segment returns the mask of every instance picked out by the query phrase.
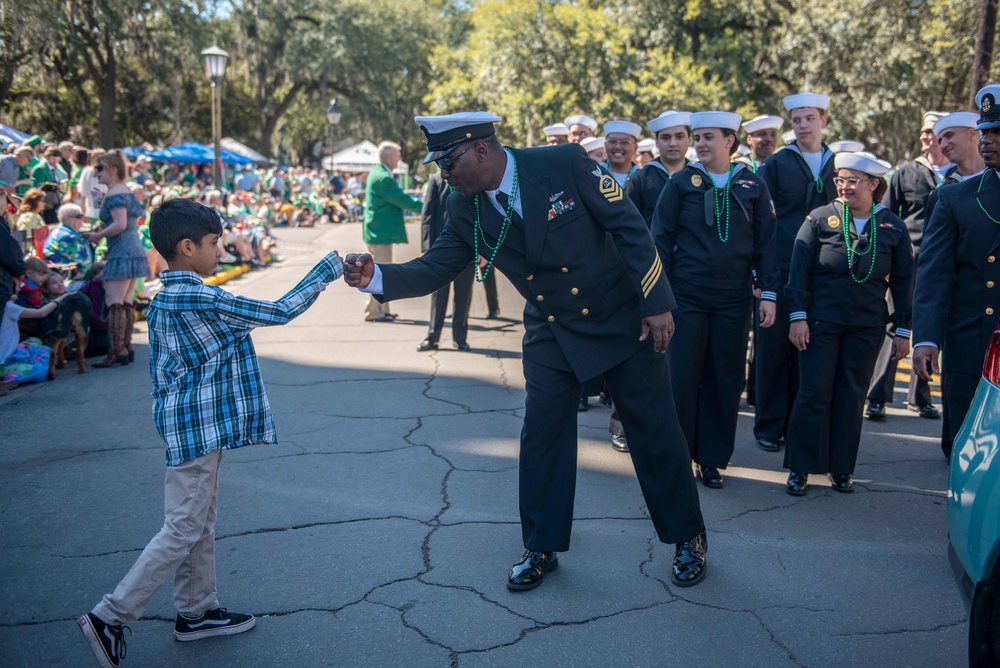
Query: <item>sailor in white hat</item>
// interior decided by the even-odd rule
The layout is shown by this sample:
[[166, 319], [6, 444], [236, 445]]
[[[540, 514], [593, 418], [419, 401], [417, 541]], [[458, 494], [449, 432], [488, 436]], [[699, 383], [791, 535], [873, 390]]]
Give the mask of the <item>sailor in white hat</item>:
[[[938, 201], [927, 224], [915, 282], [913, 328], [913, 368], [924, 378], [943, 369], [942, 391], [946, 399], [945, 426], [942, 449], [950, 457], [952, 442], [968, 412], [979, 381], [983, 360], [1000, 311], [1000, 269], [1000, 249], [997, 244], [998, 221], [1000, 217], [1000, 121], [1000, 84], [991, 84], [979, 90], [976, 95], [979, 117], [975, 130], [980, 131], [979, 148], [985, 169], [980, 175], [936, 190]], [[949, 343], [942, 367], [939, 367], [939, 351], [945, 340]]]
[[778, 146], [778, 134], [785, 121], [779, 116], [760, 115], [741, 124], [746, 134], [746, 141], [750, 151], [746, 161], [753, 171], [757, 172], [764, 163], [774, 152]]
[[580, 143], [591, 159], [599, 163], [606, 163], [607, 157], [605, 145], [606, 141], [604, 137], [588, 137], [583, 139]]
[[[822, 131], [828, 122], [826, 111], [830, 101], [828, 96], [809, 92], [784, 97], [783, 104], [791, 119], [794, 139], [769, 157], [760, 171], [766, 182], [775, 208], [777, 220], [776, 249], [776, 263], [783, 285], [787, 277], [794, 240], [803, 221], [810, 211], [831, 201], [835, 196], [833, 154], [822, 142]], [[779, 290], [777, 298], [777, 314], [775, 326], [758, 332], [754, 340], [754, 353], [756, 386], [754, 435], [760, 448], [769, 452], [777, 452], [786, 433], [790, 406], [795, 396], [798, 381], [797, 352], [788, 339], [788, 311], [784, 294]]]
[[598, 126], [597, 121], [588, 116], [579, 114], [569, 116], [564, 120], [564, 124], [568, 127], [568, 141], [571, 143], [579, 143], [585, 138], [594, 136]]
[[781, 137], [783, 145], [787, 145], [793, 143], [795, 140], [795, 135], [794, 130], [789, 130], [783, 133], [782, 133]]
[[[979, 122], [979, 114], [972, 112], [955, 112], [942, 117], [935, 125], [933, 129], [943, 154], [955, 167], [946, 176], [941, 186], [956, 183], [978, 175], [983, 171], [985, 165], [978, 149], [980, 134], [976, 129]], [[925, 220], [929, 220], [932, 210], [930, 206]]]
[[654, 211], [651, 230], [665, 268], [669, 273], [678, 307], [672, 312], [678, 329], [668, 351], [676, 406], [692, 457], [705, 487], [720, 488], [725, 484], [720, 470], [726, 468], [733, 453], [751, 311], [751, 284], [763, 290], [757, 316], [763, 329], [774, 324], [776, 291], [781, 288], [774, 262], [775, 221], [768, 190], [762, 178], [742, 163], [730, 163], [730, 156], [737, 144], [736, 132], [742, 120], [740, 114], [718, 111], [692, 113], [689, 118], [699, 160], [671, 176], [664, 187]]
[[854, 140], [840, 140], [829, 144], [830, 150], [836, 154], [848, 152], [849, 153], [860, 152], [865, 150], [865, 146], [862, 142]]
[[704, 578], [707, 557], [704, 526], [689, 457], [670, 392], [670, 372], [664, 353], [674, 326], [669, 312], [675, 305], [658, 253], [644, 222], [616, 182], [575, 145], [514, 149], [501, 146], [491, 128], [500, 118], [482, 113], [416, 118], [428, 143], [428, 161], [435, 161], [454, 191], [448, 199], [449, 225], [426, 253], [408, 263], [376, 265], [369, 254], [348, 254], [344, 261], [347, 284], [376, 295], [380, 301], [421, 296], [442, 288], [482, 255], [488, 260], [478, 274], [501, 270], [525, 299], [523, 363], [527, 394], [519, 458], [519, 494], [524, 552], [508, 573], [507, 588], [514, 590], [534, 589], [558, 564], [558, 552], [570, 549], [577, 456], [577, 405], [582, 381], [603, 375], [622, 411], [645, 504], [660, 541], [675, 544], [671, 581], [678, 586], [693, 586]]
[[[808, 474], [829, 474], [833, 490], [846, 494], [854, 490], [853, 477], [858, 454], [865, 395], [886, 332], [887, 320], [893, 322], [892, 355], [897, 361], [909, 354], [910, 296], [914, 266], [909, 236], [902, 220], [879, 201], [885, 189], [885, 175], [891, 165], [866, 152], [844, 153], [835, 156], [837, 200], [810, 211], [796, 238], [786, 290], [791, 314], [790, 338], [799, 352], [800, 382], [788, 427], [785, 467], [790, 471], [785, 490], [796, 497], [807, 493]], [[892, 314], [886, 313], [886, 288], [892, 295]]]
[[637, 159], [639, 168], [645, 167], [657, 157], [658, 153], [655, 139], [651, 138], [645, 138], [639, 140], [637, 147]]
[[546, 137], [547, 145], [556, 145], [568, 143], [568, 139], [569, 129], [565, 123], [557, 123], [546, 127], [543, 130]]
[[[955, 167], [944, 154], [934, 131], [935, 124], [948, 114], [940, 111], [928, 111], [923, 115], [919, 138], [923, 153], [915, 159], [897, 165], [890, 178], [884, 204], [903, 219], [908, 229], [915, 254], [919, 257], [921, 251], [927, 217], [927, 208], [930, 196], [946, 179]], [[866, 418], [879, 421], [887, 418], [885, 404], [894, 402], [897, 364], [892, 358], [888, 339], [879, 356], [874, 377], [868, 395]], [[930, 385], [915, 372], [911, 372], [906, 404], [921, 417], [929, 419], [940, 419], [941, 413], [933, 404]]]
[[607, 160], [605, 167], [621, 186], [624, 186], [636, 167], [634, 160], [636, 156], [638, 140], [641, 134], [641, 127], [637, 124], [622, 120], [612, 120], [604, 124], [603, 128], [606, 142]]

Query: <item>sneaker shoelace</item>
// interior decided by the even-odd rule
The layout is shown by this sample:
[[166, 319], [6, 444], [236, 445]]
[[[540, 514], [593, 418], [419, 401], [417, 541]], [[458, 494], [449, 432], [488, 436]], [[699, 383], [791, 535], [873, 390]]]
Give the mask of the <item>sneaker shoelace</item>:
[[110, 626], [106, 627], [114, 639], [114, 652], [116, 660], [121, 660], [125, 658], [127, 646], [124, 637], [124, 630], [127, 630], [131, 633], [130, 627], [125, 625], [120, 625], [116, 627]]

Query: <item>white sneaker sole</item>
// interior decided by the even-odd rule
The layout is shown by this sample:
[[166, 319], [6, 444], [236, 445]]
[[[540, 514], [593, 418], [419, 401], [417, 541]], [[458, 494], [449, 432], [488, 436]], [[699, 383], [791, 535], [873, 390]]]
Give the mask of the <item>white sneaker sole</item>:
[[256, 618], [252, 616], [250, 619], [240, 624], [229, 625], [220, 627], [214, 627], [186, 633], [180, 633], [174, 631], [174, 639], [182, 642], [193, 641], [209, 637], [234, 635], [248, 631], [254, 627]]
[[87, 615], [82, 615], [77, 621], [81, 631], [87, 643], [98, 662], [104, 668], [116, 668], [116, 666], [107, 655], [103, 645], [96, 632]]

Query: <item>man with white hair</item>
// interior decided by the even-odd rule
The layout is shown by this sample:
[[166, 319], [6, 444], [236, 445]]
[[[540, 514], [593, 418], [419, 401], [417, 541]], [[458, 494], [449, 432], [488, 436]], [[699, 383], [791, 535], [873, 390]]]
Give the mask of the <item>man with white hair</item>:
[[[376, 263], [392, 263], [392, 244], [408, 242], [404, 221], [404, 210], [420, 212], [422, 208], [422, 201], [403, 192], [392, 173], [401, 161], [401, 148], [398, 144], [386, 141], [378, 146], [379, 162], [369, 173], [366, 186], [365, 209], [363, 224], [363, 240]], [[396, 317], [390, 313], [389, 302], [380, 303], [373, 297], [369, 297], [364, 320], [371, 322], [393, 322]]]
[[94, 263], [93, 248], [79, 231], [85, 219], [83, 211], [80, 206], [70, 203], [61, 205], [57, 213], [59, 224], [51, 231], [44, 244], [43, 253], [46, 260], [51, 263], [58, 264], [75, 265], [70, 277], [74, 281], [81, 280]]

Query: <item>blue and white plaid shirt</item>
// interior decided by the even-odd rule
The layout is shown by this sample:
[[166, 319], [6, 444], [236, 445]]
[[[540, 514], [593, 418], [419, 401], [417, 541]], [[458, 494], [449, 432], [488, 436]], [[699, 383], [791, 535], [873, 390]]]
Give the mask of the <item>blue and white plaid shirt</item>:
[[341, 259], [331, 252], [317, 264], [297, 286], [275, 302], [236, 296], [218, 287], [204, 285], [197, 273], [182, 271], [160, 273], [163, 288], [152, 301], [148, 315], [154, 423], [166, 444], [166, 464], [171, 467], [218, 449], [231, 449], [258, 443], [276, 443], [276, 431], [250, 336], [254, 327], [285, 324], [305, 311], [328, 285], [344, 273]]

